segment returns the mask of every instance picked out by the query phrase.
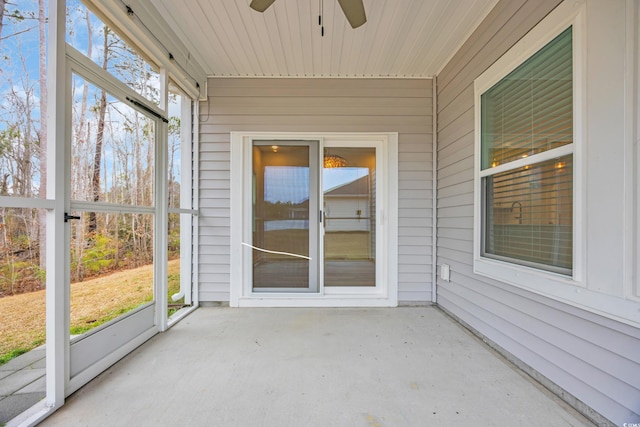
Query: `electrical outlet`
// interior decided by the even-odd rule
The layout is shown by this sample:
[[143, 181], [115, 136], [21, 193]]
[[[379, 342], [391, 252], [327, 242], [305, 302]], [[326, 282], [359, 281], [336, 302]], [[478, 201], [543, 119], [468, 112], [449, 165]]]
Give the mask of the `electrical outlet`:
[[449, 282], [450, 280], [450, 266], [447, 264], [442, 264], [440, 270], [440, 276], [442, 280]]

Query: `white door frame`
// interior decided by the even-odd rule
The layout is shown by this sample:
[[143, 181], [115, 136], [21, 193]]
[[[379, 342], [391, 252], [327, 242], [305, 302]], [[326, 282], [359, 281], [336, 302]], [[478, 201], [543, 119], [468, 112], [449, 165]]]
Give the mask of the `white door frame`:
[[[231, 132], [230, 223], [230, 252], [231, 258], [230, 307], [331, 307], [350, 306], [395, 307], [398, 303], [397, 259], [398, 221], [398, 133], [321, 133]], [[315, 140], [320, 141], [319, 149], [326, 145], [375, 143], [379, 152], [377, 168], [383, 178], [380, 183], [380, 198], [376, 207], [379, 224], [377, 239], [379, 239], [381, 247], [378, 263], [379, 287], [364, 289], [347, 288], [341, 289], [320, 287], [318, 293], [254, 293], [248, 284], [246, 263], [251, 259], [251, 249], [243, 245], [250, 230], [247, 230], [246, 216], [251, 213], [251, 206], [247, 206], [246, 187], [251, 175], [247, 169], [247, 159], [250, 159], [251, 148], [253, 140], [273, 140], [286, 141]]]

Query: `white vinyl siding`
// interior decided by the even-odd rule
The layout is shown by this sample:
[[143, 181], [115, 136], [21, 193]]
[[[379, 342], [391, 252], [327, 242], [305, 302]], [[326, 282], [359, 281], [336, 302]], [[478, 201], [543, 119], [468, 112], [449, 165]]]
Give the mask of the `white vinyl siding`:
[[[631, 318], [639, 307], [623, 297], [623, 205], [624, 171], [623, 128], [624, 62], [625, 2], [587, 0], [586, 27], [589, 54], [587, 84], [587, 124], [585, 185], [587, 202], [576, 208], [583, 210], [588, 222], [585, 273], [588, 280], [582, 294], [593, 293], [601, 302], [612, 301], [607, 316], [499, 281], [481, 276], [473, 272], [474, 250], [474, 81], [558, 5], [559, 1], [502, 0], [493, 10], [437, 77], [438, 121], [437, 265], [450, 265], [450, 281], [437, 280], [438, 305], [469, 326], [500, 351], [515, 359], [516, 363], [576, 406], [584, 413], [604, 423], [606, 418], [617, 425], [639, 421], [640, 365], [637, 355], [640, 348], [640, 329]], [[567, 285], [567, 296], [573, 298], [580, 294]]]
[[208, 100], [200, 105], [200, 225], [199, 242], [200, 256], [199, 273], [201, 301], [228, 301], [230, 285], [230, 250], [229, 201], [230, 171], [230, 131], [280, 132], [399, 132], [398, 153], [398, 271], [399, 301], [431, 301], [431, 296], [432, 160], [432, 79], [390, 79], [210, 78], [208, 84]]

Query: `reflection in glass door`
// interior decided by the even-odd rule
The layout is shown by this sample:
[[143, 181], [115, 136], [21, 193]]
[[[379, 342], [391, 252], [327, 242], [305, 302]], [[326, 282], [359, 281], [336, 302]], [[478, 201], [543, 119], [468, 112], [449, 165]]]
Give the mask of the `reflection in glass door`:
[[374, 287], [376, 283], [376, 151], [375, 147], [332, 147], [324, 149], [323, 173], [324, 249], [324, 285], [346, 287]]
[[317, 258], [318, 214], [317, 169], [317, 155], [308, 142], [274, 141], [254, 141], [252, 157], [253, 181], [252, 210], [252, 251], [253, 291], [317, 292]]

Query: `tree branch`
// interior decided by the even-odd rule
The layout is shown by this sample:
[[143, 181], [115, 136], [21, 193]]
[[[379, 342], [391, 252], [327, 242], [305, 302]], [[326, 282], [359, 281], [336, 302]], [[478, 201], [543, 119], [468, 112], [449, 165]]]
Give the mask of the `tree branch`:
[[21, 34], [25, 33], [34, 29], [38, 27], [36, 26], [31, 27], [26, 29], [0, 38], [0, 41], [2, 41], [11, 37]]

